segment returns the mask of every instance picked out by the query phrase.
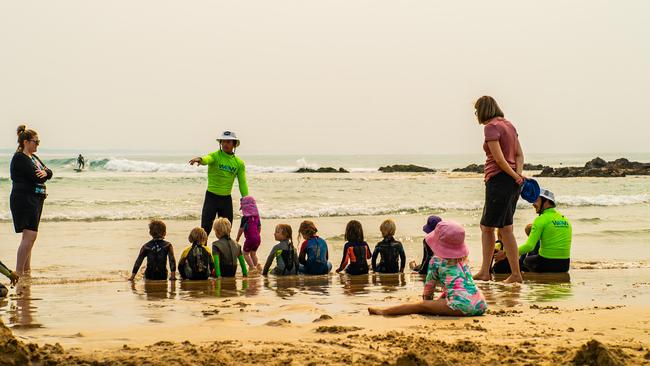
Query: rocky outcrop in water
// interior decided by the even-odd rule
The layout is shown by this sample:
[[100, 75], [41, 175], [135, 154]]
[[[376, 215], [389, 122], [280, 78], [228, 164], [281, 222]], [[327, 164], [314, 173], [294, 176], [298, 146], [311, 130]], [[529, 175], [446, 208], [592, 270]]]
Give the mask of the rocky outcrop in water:
[[[483, 174], [485, 165], [483, 164], [471, 164], [463, 168], [459, 168], [453, 169], [453, 172], [459, 172], [478, 173]], [[524, 171], [540, 171], [548, 167], [544, 165], [540, 164], [532, 164], [524, 163]]]
[[349, 171], [343, 168], [342, 167], [338, 169], [331, 167], [322, 167], [317, 169], [307, 168], [301, 168], [296, 171], [296, 173], [349, 173]]
[[601, 158], [597, 157], [588, 162], [582, 167], [565, 167], [555, 168], [547, 167], [539, 174], [535, 176], [539, 177], [624, 177], [628, 175], [650, 175], [650, 163], [632, 162], [625, 158], [621, 158], [608, 162]]
[[427, 173], [432, 173], [436, 170], [429, 168], [410, 164], [408, 165], [397, 165], [393, 165], [381, 167], [378, 169], [380, 172], [389, 173], [399, 172], [420, 173], [422, 172]]

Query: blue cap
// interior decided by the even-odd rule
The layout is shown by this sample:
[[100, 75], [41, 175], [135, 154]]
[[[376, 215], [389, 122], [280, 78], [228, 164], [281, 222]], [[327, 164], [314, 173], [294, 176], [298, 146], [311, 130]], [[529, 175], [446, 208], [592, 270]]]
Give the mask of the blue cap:
[[522, 199], [523, 199], [530, 203], [533, 203], [539, 198], [541, 189], [537, 181], [533, 179], [525, 179], [520, 194]]
[[437, 224], [441, 222], [442, 220], [443, 219], [438, 216], [433, 215], [428, 217], [426, 225], [423, 226], [423, 231], [427, 234], [431, 232], [436, 228]]

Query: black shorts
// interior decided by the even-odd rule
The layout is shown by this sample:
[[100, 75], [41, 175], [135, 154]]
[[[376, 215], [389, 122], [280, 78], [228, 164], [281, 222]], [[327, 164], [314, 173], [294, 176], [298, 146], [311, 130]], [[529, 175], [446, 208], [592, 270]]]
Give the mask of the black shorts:
[[227, 218], [232, 224], [233, 220], [233, 209], [232, 198], [230, 195], [226, 196], [220, 196], [210, 192], [206, 191], [202, 212], [201, 222], [201, 226], [209, 236], [211, 232], [214, 220], [217, 216]]
[[513, 224], [513, 219], [520, 193], [520, 187], [513, 178], [503, 171], [488, 180], [485, 184], [486, 188], [485, 201], [482, 218], [480, 222], [482, 226], [497, 228], [502, 228]]
[[42, 213], [45, 196], [35, 194], [12, 192], [10, 196], [10, 208], [16, 233], [21, 233], [25, 230], [38, 231], [39, 226]]

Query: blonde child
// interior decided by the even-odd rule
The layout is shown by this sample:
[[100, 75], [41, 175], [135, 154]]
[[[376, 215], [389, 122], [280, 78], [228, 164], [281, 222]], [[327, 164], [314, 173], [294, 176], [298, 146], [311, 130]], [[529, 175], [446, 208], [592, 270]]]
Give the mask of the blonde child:
[[[415, 303], [405, 304], [383, 309], [377, 308], [368, 308], [369, 313], [373, 315], [394, 315], [425, 314], [451, 316], [478, 316], [484, 314], [487, 308], [486, 302], [482, 294], [474, 283], [467, 261], [469, 251], [465, 243], [465, 231], [460, 225], [451, 221], [441, 221], [433, 232], [427, 235], [425, 239], [427, 243], [431, 248], [434, 254], [429, 266], [422, 301]], [[432, 299], [437, 285], [441, 285], [441, 294], [436, 300]]]
[[204, 229], [200, 227], [195, 227], [190, 233], [188, 237], [190, 245], [184, 249], [178, 263], [178, 270], [182, 279], [187, 280], [207, 280], [210, 276], [214, 268], [214, 263], [210, 248], [207, 245], [207, 234]]
[[230, 238], [232, 225], [227, 218], [220, 218], [214, 221], [213, 228], [218, 239], [212, 245], [212, 252], [216, 277], [234, 277], [237, 270], [237, 260], [242, 268], [242, 272], [245, 277], [248, 273], [241, 246]]

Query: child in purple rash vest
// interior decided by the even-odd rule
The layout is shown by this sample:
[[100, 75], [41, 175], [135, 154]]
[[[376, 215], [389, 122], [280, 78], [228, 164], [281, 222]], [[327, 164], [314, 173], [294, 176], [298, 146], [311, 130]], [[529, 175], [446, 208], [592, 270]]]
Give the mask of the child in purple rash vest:
[[243, 233], [245, 238], [244, 247], [243, 245], [244, 257], [249, 267], [249, 268], [261, 271], [262, 267], [259, 261], [256, 253], [261, 243], [261, 223], [258, 210], [255, 199], [251, 196], [247, 196], [241, 199], [241, 206], [242, 216], [240, 228], [236, 240], [238, 242]]

